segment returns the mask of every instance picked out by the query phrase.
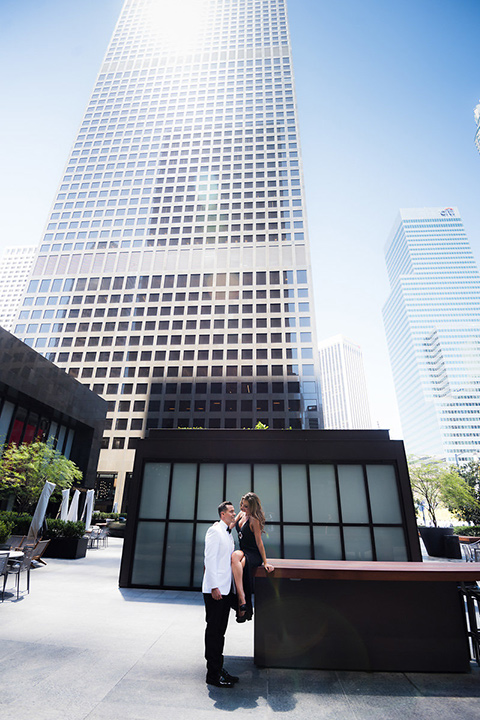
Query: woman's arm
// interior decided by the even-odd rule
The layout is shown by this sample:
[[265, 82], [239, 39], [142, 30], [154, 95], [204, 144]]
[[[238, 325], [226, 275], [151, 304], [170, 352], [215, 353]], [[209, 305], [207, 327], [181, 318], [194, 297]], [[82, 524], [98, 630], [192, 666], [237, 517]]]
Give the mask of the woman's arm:
[[263, 543], [261, 529], [259, 521], [255, 518], [251, 517], [250, 520], [250, 525], [255, 537], [256, 542], [262, 561], [263, 566], [267, 572], [272, 572], [275, 568], [267, 562], [266, 553]]
[[239, 511], [234, 521], [229, 525], [230, 529], [233, 529], [236, 525], [236, 524], [244, 514], [243, 511]]

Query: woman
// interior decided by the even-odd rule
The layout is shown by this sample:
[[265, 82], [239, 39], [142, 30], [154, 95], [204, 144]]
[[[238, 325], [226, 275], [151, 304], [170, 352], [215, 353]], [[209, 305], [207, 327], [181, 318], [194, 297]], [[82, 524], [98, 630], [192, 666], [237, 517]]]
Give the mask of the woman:
[[241, 623], [251, 619], [253, 614], [251, 603], [251, 595], [253, 587], [253, 579], [254, 569], [262, 565], [268, 573], [273, 571], [274, 567], [267, 562], [266, 554], [261, 535], [264, 531], [265, 517], [259, 498], [255, 493], [249, 492], [241, 498], [240, 511], [235, 520], [235, 526], [239, 537], [240, 549], [232, 553], [232, 570], [237, 591], [238, 606], [237, 615], [237, 622]]

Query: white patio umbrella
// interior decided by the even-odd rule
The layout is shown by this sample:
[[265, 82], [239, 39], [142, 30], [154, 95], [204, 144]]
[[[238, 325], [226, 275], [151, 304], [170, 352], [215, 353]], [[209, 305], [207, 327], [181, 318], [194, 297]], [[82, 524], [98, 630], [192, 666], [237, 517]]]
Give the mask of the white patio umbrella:
[[60, 518], [63, 522], [67, 520], [68, 512], [69, 496], [70, 492], [69, 489], [63, 489], [62, 492], [62, 500], [60, 510]]
[[71, 521], [76, 522], [78, 518], [78, 509], [80, 493], [79, 490], [75, 490], [68, 512], [67, 517], [67, 521]]
[[55, 487], [55, 484], [47, 481], [45, 484], [40, 496], [28, 531], [27, 538], [36, 540], [40, 529], [42, 527], [44, 520], [48, 503], [51, 495]]
[[85, 527], [87, 531], [91, 524], [92, 514], [93, 512], [95, 491], [92, 489], [87, 491], [86, 498], [84, 509], [82, 515], [82, 519], [86, 518], [85, 519]]

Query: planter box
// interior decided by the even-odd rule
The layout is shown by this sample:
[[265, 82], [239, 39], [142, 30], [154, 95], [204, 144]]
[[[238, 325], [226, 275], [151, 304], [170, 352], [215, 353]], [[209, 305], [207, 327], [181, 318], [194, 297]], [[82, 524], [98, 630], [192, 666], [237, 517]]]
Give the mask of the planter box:
[[449, 527], [445, 528], [439, 527], [420, 527], [419, 530], [421, 537], [425, 545], [428, 555], [432, 557], [448, 557], [444, 537], [453, 535], [453, 528]]
[[124, 538], [125, 536], [126, 522], [113, 522], [108, 524], [108, 534], [113, 537]]
[[85, 557], [86, 555], [88, 540], [87, 538], [53, 538], [47, 547], [43, 557], [49, 558], [68, 559], [77, 559]]

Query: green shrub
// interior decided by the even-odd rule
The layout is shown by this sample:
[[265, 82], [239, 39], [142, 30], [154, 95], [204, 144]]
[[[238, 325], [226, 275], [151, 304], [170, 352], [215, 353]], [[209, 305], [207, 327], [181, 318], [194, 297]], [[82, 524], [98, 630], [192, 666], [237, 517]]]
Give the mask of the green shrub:
[[23, 535], [27, 534], [33, 517], [27, 513], [18, 513], [10, 511], [2, 511], [0, 514], [0, 521], [7, 523], [13, 523], [11, 534]]
[[85, 523], [80, 521], [76, 522], [70, 521], [64, 521], [57, 519], [47, 519], [47, 532], [44, 536], [44, 539], [52, 539], [61, 537], [76, 538], [82, 538], [85, 533]]
[[92, 514], [92, 524], [104, 521], [108, 519], [117, 520], [121, 517], [126, 517], [126, 513], [116, 513], [110, 512], [112, 513], [99, 512], [97, 511]]
[[0, 520], [0, 544], [6, 543], [7, 539], [9, 538], [12, 533], [13, 523]]
[[471, 536], [480, 536], [480, 526], [458, 526], [454, 527], [454, 532], [456, 535]]

